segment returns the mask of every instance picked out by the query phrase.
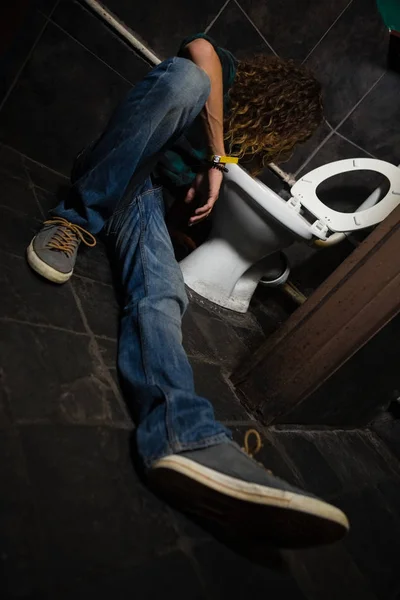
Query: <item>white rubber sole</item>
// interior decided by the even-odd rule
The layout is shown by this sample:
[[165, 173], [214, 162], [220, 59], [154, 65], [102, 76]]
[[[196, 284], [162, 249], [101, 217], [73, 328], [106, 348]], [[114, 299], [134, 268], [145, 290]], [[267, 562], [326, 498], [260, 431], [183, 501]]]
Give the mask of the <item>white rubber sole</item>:
[[[242, 521], [243, 529], [258, 535], [270, 535], [284, 546], [308, 546], [329, 543], [342, 538], [349, 529], [349, 522], [345, 514], [339, 509], [321, 500], [296, 493], [246, 482], [215, 471], [180, 455], [171, 455], [157, 461], [152, 467], [149, 478], [155, 485], [160, 484], [166, 493], [170, 492], [182, 501], [185, 510], [199, 514], [208, 506], [212, 512], [219, 513], [219, 518], [230, 517], [230, 527]], [[195, 509], [191, 511], [191, 502]]]
[[27, 259], [28, 263], [34, 271], [42, 276], [48, 280], [52, 282], [60, 284], [64, 283], [69, 280], [73, 273], [73, 270], [67, 273], [63, 273], [58, 271], [41, 260], [34, 250], [33, 245], [34, 238], [27, 249]]

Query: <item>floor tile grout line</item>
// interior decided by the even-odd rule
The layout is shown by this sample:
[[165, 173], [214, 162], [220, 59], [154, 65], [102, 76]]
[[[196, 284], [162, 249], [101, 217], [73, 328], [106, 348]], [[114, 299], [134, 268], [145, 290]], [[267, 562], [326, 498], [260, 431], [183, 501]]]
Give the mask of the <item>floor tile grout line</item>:
[[339, 129], [344, 123], [358, 107], [370, 93], [379, 83], [385, 75], [387, 73], [383, 72], [378, 78], [356, 103], [348, 113], [342, 119], [335, 127], [334, 130], [335, 132], [339, 130]]
[[359, 146], [354, 142], [340, 133], [339, 130], [344, 123], [372, 91], [379, 83], [385, 75], [383, 72], [378, 78], [356, 103], [348, 113], [342, 119], [334, 128], [327, 122], [331, 130], [331, 131], [317, 147], [308, 157], [296, 171], [293, 177], [297, 177], [298, 175], [316, 155], [328, 140], [335, 134], [352, 144], [359, 149], [367, 153], [373, 158], [376, 157], [370, 153], [366, 150]]
[[342, 433], [350, 433], [354, 432], [358, 433], [366, 430], [356, 426], [343, 427], [324, 425], [317, 427], [314, 425], [311, 426], [306, 424], [281, 424], [279, 423], [266, 426], [263, 428], [272, 433], [283, 433], [306, 434]]
[[[194, 354], [193, 352], [187, 351], [185, 350], [186, 353], [189, 359], [189, 360], [193, 360], [207, 365], [221, 367], [221, 363], [218, 359], [214, 359], [209, 357], [202, 354]], [[183, 332], [184, 342], [185, 344], [185, 335]]]
[[100, 284], [100, 285], [114, 289], [112, 284], [111, 283], [107, 283], [84, 275], [82, 275], [78, 273], [74, 273], [74, 277], [77, 278], [93, 283]]
[[25, 260], [25, 257], [18, 254], [16, 254], [7, 250], [0, 248], [0, 254], [4, 254], [20, 260]]
[[105, 341], [116, 342], [117, 342], [117, 338], [113, 338], [105, 335], [103, 334], [94, 334], [96, 338], [97, 339]]
[[45, 426], [54, 427], [55, 425], [63, 427], [100, 427], [109, 429], [126, 430], [132, 430], [136, 427], [133, 422], [113, 420], [108, 422], [94, 419], [86, 419], [84, 422], [78, 421], [59, 420], [55, 421], [48, 418], [42, 418], [15, 418], [13, 424], [15, 428], [22, 428], [36, 426]]
[[[42, 163], [24, 154], [15, 148], [8, 145], [3, 142], [0, 142], [0, 147], [7, 148], [5, 149], [18, 153], [23, 160], [28, 160], [46, 169], [52, 173], [65, 179], [69, 180], [69, 177], [61, 173]], [[35, 183], [36, 187], [42, 187], [36, 184]], [[50, 191], [44, 188], [42, 188], [46, 191]], [[25, 168], [29, 169], [29, 165]]]
[[264, 36], [259, 29], [241, 6], [238, 0], [233, 0], [237, 6], [245, 16], [247, 19], [257, 32], [265, 43], [273, 53], [277, 56], [279, 56], [278, 54]]
[[126, 404], [106, 364], [95, 335], [91, 329], [85, 312], [79, 297], [74, 287], [73, 282], [69, 281], [68, 285], [74, 297], [76, 305], [81, 316], [82, 322], [91, 341], [94, 354], [102, 368], [105, 376], [115, 397], [119, 404], [125, 418], [131, 420]]
[[248, 419], [250, 420], [222, 420], [220, 421], [224, 426], [229, 427], [250, 427], [260, 429], [263, 427], [261, 423], [255, 419], [256, 420], [252, 420]]
[[335, 129], [330, 123], [326, 117], [325, 116], [323, 120], [324, 122], [331, 131], [334, 131]]
[[204, 33], [207, 34], [212, 27], [228, 5], [231, 1], [232, 0], [226, 0], [226, 1], [218, 12], [217, 14], [212, 20], [206, 28], [205, 27]]
[[315, 156], [319, 151], [331, 137], [335, 134], [335, 130], [331, 130], [328, 134], [321, 142], [310, 154], [307, 158], [300, 166], [295, 172], [293, 175], [296, 179], [298, 175], [307, 165]]
[[347, 10], [350, 6], [354, 0], [350, 0], [349, 2], [336, 18], [331, 25], [310, 51], [302, 62], [301, 64], [304, 64], [312, 54], [314, 51], [328, 34], [339, 20], [342, 16]]
[[349, 143], [354, 146], [361, 151], [367, 154], [372, 158], [376, 159], [377, 157], [372, 154], [368, 151], [360, 146], [356, 143], [342, 134], [338, 131], [335, 131], [335, 134]]
[[131, 86], [135, 86], [133, 82], [129, 80], [120, 73], [86, 46], [60, 25], [52, 19], [49, 19], [49, 22], [60, 30], [66, 35], [73, 40], [84, 49], [113, 72], [117, 75], [123, 80]]
[[280, 457], [283, 461], [289, 468], [292, 473], [295, 477], [300, 485], [304, 487], [305, 483], [302, 474], [299, 469], [293, 457], [287, 450], [281, 440], [279, 440], [279, 437], [275, 436], [272, 429], [260, 423], [260, 429], [263, 435], [266, 442], [270, 445], [278, 452]]
[[[15, 214], [33, 219], [36, 221], [40, 222], [40, 220], [35, 216], [31, 215], [16, 208], [11, 207], [3, 204], [0, 201], [0, 208], [8, 210]], [[24, 181], [22, 180], [17, 180], [20, 181]]]
[[43, 329], [64, 332], [72, 335], [84, 337], [88, 337], [88, 333], [85, 331], [78, 331], [60, 327], [56, 325], [44, 323], [37, 323], [27, 320], [4, 316], [0, 316], [0, 322], [7, 323], [13, 323], [27, 326], [32, 327], [39, 329]]
[[15, 87], [16, 86], [21, 74], [32, 55], [42, 36], [44, 32], [48, 25], [51, 16], [61, 0], [57, 0], [50, 13], [48, 16], [41, 13], [45, 18], [45, 22], [32, 46], [31, 47], [25, 59], [22, 63], [16, 74], [5, 95], [0, 104], [0, 113], [3, 108]]
[[26, 166], [24, 161], [22, 161], [23, 163], [23, 168], [27, 178], [29, 187], [31, 190], [43, 219], [45, 218], [45, 213], [42, 207], [37, 195], [35, 186], [33, 182], [30, 174]]

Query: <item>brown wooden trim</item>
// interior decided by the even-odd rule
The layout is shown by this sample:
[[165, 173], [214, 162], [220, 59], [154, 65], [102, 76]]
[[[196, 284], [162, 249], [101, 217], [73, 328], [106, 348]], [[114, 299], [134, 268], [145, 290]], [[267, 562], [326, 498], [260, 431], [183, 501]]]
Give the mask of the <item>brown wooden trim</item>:
[[250, 359], [241, 365], [232, 378], [237, 387], [246, 393], [249, 403], [267, 413], [269, 420], [286, 413], [316, 389], [390, 320], [400, 309], [400, 206], [383, 221], [288, 320], [277, 332], [268, 339]]

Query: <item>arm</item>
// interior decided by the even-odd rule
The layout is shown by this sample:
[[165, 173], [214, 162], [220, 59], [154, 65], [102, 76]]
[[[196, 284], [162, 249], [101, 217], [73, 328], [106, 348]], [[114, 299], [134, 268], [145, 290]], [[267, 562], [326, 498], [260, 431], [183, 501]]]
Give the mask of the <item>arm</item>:
[[193, 61], [196, 65], [204, 70], [210, 78], [211, 85], [211, 89], [209, 97], [201, 114], [207, 135], [210, 153], [215, 154], [224, 155], [223, 116], [223, 91], [222, 70], [221, 63], [217, 54], [212, 45], [206, 40], [200, 38], [193, 41], [186, 46], [185, 51], [186, 57]]
[[[224, 155], [223, 108], [223, 91], [222, 68], [219, 58], [212, 45], [206, 40], [199, 38], [189, 43], [185, 49], [185, 57], [193, 61], [196, 65], [204, 70], [210, 78], [211, 86], [210, 94], [201, 114], [206, 132], [210, 154]], [[207, 173], [199, 173], [195, 181], [188, 191], [185, 201], [190, 203], [198, 193], [204, 196], [204, 204], [196, 210], [189, 223], [194, 224], [205, 218], [210, 214], [214, 204], [218, 197], [223, 175], [219, 170], [210, 168]]]

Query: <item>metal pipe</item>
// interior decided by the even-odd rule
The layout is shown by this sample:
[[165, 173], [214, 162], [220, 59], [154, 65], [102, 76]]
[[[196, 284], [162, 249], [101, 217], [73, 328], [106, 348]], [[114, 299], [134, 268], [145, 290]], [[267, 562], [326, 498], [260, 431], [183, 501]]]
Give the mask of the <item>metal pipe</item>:
[[104, 21], [113, 29], [119, 33], [130, 45], [152, 64], [157, 65], [162, 61], [142, 43], [125, 24], [124, 24], [97, 0], [82, 0], [87, 5]]
[[296, 183], [296, 180], [293, 175], [284, 171], [274, 163], [270, 163], [269, 162], [268, 167], [272, 170], [285, 182], [291, 187]]

